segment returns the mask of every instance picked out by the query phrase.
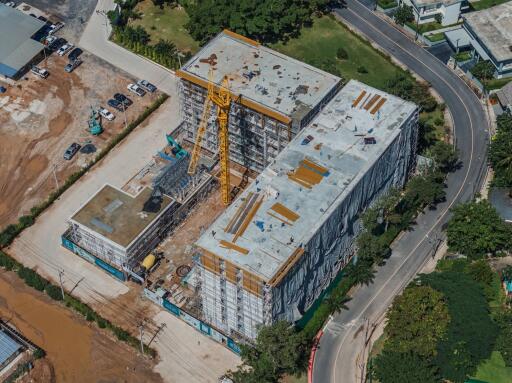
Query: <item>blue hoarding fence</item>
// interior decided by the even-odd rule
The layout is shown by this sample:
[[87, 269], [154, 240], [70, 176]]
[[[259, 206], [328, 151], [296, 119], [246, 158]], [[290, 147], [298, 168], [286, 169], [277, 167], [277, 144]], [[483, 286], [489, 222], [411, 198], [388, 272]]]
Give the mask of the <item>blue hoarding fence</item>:
[[167, 300], [168, 299], [161, 299], [161, 302], [157, 301], [149, 290], [146, 290], [146, 296], [156, 303], [160, 303], [163, 307], [171, 313], [187, 323], [205, 335], [206, 335], [218, 342], [223, 344], [229, 349], [237, 354], [241, 352], [240, 348], [234, 340], [220, 332], [206, 323], [194, 317]]
[[91, 254], [73, 242], [63, 234], [61, 237], [61, 245], [91, 263], [96, 265], [116, 278], [122, 281], [126, 281], [125, 273], [118, 269], [108, 264], [102, 260], [95, 256]]

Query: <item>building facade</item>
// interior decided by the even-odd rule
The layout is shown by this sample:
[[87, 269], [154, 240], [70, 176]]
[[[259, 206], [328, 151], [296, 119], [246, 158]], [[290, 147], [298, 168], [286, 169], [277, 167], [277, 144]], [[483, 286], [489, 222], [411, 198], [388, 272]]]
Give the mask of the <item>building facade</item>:
[[467, 0], [400, 0], [400, 4], [404, 4], [412, 7], [415, 18], [415, 22], [422, 24], [433, 22], [440, 18], [442, 26], [446, 26], [454, 24], [459, 21], [461, 13], [469, 8]]
[[[262, 171], [334, 95], [341, 85], [341, 79], [337, 77], [288, 57], [263, 46], [254, 41], [228, 31], [223, 31], [206, 45], [176, 73], [181, 79], [179, 87], [181, 110], [187, 140], [194, 143], [205, 103], [210, 69], [213, 73], [213, 82], [218, 85], [227, 75], [232, 98], [229, 121], [230, 160], [258, 172]], [[207, 130], [202, 142], [202, 148], [213, 154], [218, 151], [217, 130], [214, 106], [211, 113]]]
[[360, 231], [359, 214], [392, 187], [402, 187], [414, 166], [417, 136], [418, 109], [415, 105], [355, 81], [350, 81], [290, 144], [277, 157], [197, 241], [196, 283], [202, 302], [202, 311], [205, 320], [229, 335], [247, 339], [255, 339], [259, 326], [283, 319], [294, 322], [300, 318], [349, 261], [354, 252], [354, 240]]
[[463, 27], [469, 36], [469, 42], [472, 48], [474, 56], [477, 60], [489, 60], [494, 66], [496, 70], [495, 77], [500, 78], [512, 76], [512, 2], [508, 2], [480, 11], [468, 13], [464, 17], [464, 22]]

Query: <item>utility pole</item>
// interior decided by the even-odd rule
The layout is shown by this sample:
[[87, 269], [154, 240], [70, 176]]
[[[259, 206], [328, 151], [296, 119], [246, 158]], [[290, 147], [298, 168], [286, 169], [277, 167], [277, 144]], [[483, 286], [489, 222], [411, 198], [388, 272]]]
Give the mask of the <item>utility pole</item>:
[[62, 299], [65, 300], [65, 295], [63, 286], [62, 277], [63, 273], [64, 275], [64, 270], [60, 270], [59, 273], [60, 288], [61, 288]]
[[58, 190], [59, 189], [59, 185], [56, 173], [56, 166], [57, 168], [56, 164], [53, 164], [52, 169], [53, 174], [56, 185], [56, 189]]
[[145, 323], [145, 319], [143, 319], [140, 323], [138, 327], [139, 329], [140, 337], [140, 341], [141, 353], [144, 354], [144, 349], [143, 336]]

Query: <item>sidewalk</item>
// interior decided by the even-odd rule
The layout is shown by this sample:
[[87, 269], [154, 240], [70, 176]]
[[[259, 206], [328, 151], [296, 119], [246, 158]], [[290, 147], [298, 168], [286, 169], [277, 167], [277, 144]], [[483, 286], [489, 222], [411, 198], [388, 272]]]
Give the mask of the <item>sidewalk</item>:
[[138, 79], [145, 79], [152, 83], [165, 93], [172, 95], [177, 94], [177, 80], [173, 72], [125, 49], [107, 39], [111, 32], [111, 27], [105, 13], [113, 9], [115, 5], [113, 0], [99, 0], [94, 13], [92, 14], [87, 26], [82, 35], [79, 45], [85, 49], [116, 67], [121, 69]]

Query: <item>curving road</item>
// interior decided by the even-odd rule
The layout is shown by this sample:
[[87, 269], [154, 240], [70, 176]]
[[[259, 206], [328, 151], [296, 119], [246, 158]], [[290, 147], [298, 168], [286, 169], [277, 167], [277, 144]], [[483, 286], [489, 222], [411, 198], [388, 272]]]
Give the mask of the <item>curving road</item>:
[[464, 82], [440, 61], [356, 0], [349, 0], [347, 8], [336, 10], [336, 15], [355, 28], [429, 83], [443, 98], [453, 117], [456, 140], [462, 165], [460, 169], [449, 175], [446, 192], [447, 200], [438, 206], [436, 210], [429, 210], [419, 216], [413, 230], [406, 233], [394, 243], [392, 254], [386, 265], [379, 269], [373, 284], [359, 288], [348, 305], [349, 309], [336, 314], [327, 324], [320, 342], [313, 368], [313, 383], [349, 383], [362, 382], [361, 375], [366, 356], [364, 351], [366, 341], [395, 296], [416, 274], [433, 254], [443, 236], [442, 228], [448, 219], [450, 207], [459, 202], [469, 200], [481, 186], [486, 166], [486, 150], [488, 138], [488, 124], [485, 109], [480, 101]]

